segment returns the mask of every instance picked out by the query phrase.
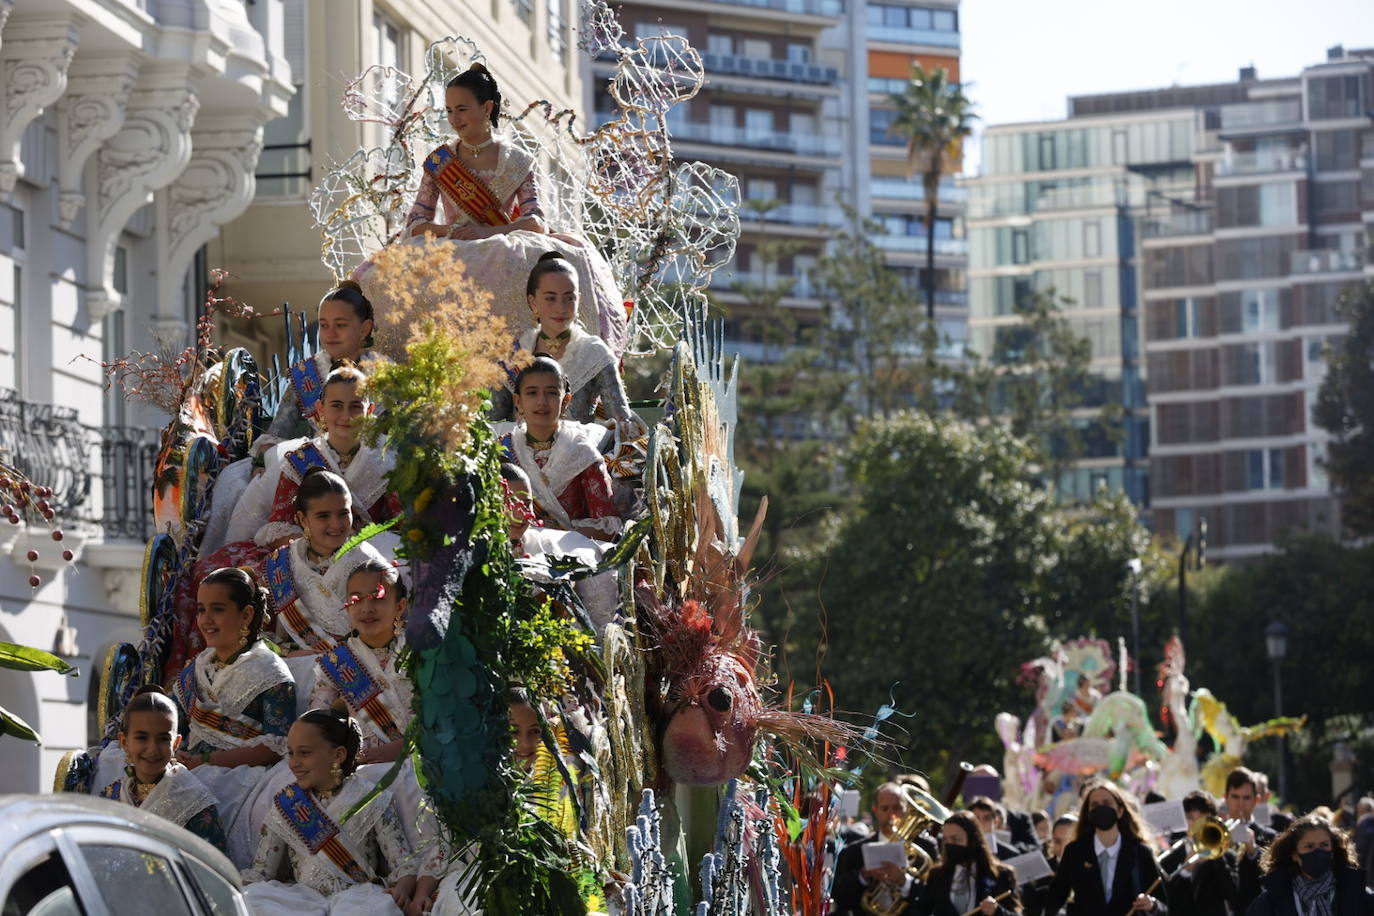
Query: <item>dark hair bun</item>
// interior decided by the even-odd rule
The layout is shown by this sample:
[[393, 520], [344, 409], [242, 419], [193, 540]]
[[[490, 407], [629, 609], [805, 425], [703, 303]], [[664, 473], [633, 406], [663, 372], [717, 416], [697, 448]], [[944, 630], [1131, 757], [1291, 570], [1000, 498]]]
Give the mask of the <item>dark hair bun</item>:
[[147, 684], [138, 688], [132, 696], [136, 697], [147, 694], [158, 694], [164, 696], [168, 695], [164, 689], [160, 685], [154, 684]]
[[346, 279], [339, 282], [336, 287], [337, 290], [342, 290], [347, 289], [362, 293], [362, 287], [357, 281], [350, 279]]
[[538, 258], [536, 263], [541, 263], [553, 260], [566, 260], [561, 252], [556, 250], [552, 250], [544, 253]]

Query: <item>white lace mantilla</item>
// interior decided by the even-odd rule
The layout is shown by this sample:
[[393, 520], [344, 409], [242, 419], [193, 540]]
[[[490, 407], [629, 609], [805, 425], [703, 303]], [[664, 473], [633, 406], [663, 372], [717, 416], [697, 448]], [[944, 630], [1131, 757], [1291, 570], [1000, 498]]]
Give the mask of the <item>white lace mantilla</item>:
[[353, 571], [369, 559], [382, 559], [382, 555], [368, 542], [361, 543], [338, 560], [333, 562], [323, 574], [317, 573], [307, 557], [308, 540], [302, 537], [291, 542], [289, 546], [290, 569], [300, 609], [311, 627], [328, 644], [338, 643], [353, 629], [344, 606], [348, 598], [347, 581]]
[[134, 799], [134, 777], [126, 776], [121, 779], [120, 801], [184, 827], [189, 820], [207, 808], [218, 804], [216, 797], [189, 769], [179, 763], [173, 762], [141, 805], [136, 805]]
[[[259, 640], [226, 667], [214, 672], [215, 649], [207, 648], [198, 655], [194, 663], [196, 703], [211, 711], [234, 717], [242, 717], [246, 707], [259, 695], [281, 683], [295, 682], [284, 661]], [[193, 747], [203, 742], [215, 747], [228, 749], [242, 747], [265, 746], [280, 754], [285, 751], [285, 737], [275, 735], [264, 735], [250, 739], [241, 739], [206, 727], [191, 719], [187, 745]]]
[[[613, 366], [616, 362], [614, 354], [601, 338], [588, 332], [577, 322], [570, 326], [570, 337], [563, 356], [557, 360], [567, 379], [569, 394], [580, 390], [607, 366]], [[534, 352], [540, 327], [536, 325], [522, 334], [519, 339], [519, 347], [530, 353]], [[507, 380], [508, 387], [513, 386], [513, 380]]]
[[[404, 732], [413, 716], [412, 708], [413, 687], [408, 677], [395, 667], [403, 644], [398, 640], [384, 665], [378, 661], [376, 650], [369, 646], [359, 637], [353, 636], [346, 641], [354, 656], [366, 669], [373, 682], [382, 686], [378, 698], [386, 708], [397, 728]], [[365, 709], [354, 711], [355, 716], [364, 727], [364, 742], [373, 746], [388, 743], [392, 740], [381, 727], [376, 724]], [[333, 684], [317, 663], [316, 684], [326, 683], [332, 690]]]
[[545, 465], [541, 468], [535, 460], [534, 453], [526, 440], [527, 425], [521, 420], [513, 429], [511, 435], [512, 449], [518, 462], [530, 478], [533, 498], [564, 528], [571, 529], [573, 522], [557, 498], [579, 474], [594, 463], [603, 460], [600, 452], [590, 444], [581, 428], [587, 425], [560, 421], [558, 432]]

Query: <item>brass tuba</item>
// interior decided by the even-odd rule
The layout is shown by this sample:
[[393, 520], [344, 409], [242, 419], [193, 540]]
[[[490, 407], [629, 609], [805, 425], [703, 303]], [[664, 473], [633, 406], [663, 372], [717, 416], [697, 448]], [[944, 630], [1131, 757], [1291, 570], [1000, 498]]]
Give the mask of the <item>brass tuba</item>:
[[[951, 812], [928, 793], [912, 785], [903, 785], [900, 792], [907, 812], [895, 820], [892, 831], [904, 844], [908, 862], [907, 872], [916, 880], [923, 881], [935, 863], [931, 856], [915, 842], [916, 838], [930, 826], [945, 823]], [[863, 895], [862, 904], [865, 911], [876, 916], [898, 916], [907, 904], [901, 894], [901, 887], [879, 881], [871, 885]]]

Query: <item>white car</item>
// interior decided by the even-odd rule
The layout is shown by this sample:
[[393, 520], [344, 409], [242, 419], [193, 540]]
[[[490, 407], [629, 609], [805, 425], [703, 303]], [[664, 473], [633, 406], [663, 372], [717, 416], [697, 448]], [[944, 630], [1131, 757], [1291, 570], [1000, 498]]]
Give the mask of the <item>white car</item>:
[[239, 875], [229, 860], [211, 845], [174, 824], [128, 805], [80, 794], [64, 793], [49, 795], [0, 795], [0, 916], [250, 916], [243, 900]]

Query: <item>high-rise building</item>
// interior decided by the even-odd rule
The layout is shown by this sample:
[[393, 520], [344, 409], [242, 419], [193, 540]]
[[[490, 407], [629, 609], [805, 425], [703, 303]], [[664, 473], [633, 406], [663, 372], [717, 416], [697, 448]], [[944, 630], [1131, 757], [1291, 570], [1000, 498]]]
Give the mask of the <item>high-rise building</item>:
[[1311, 422], [1311, 408], [1324, 372], [1323, 345], [1346, 330], [1332, 309], [1339, 292], [1374, 270], [1367, 262], [1374, 211], [1374, 52], [1332, 48], [1326, 61], [1290, 78], [1261, 80], [1247, 67], [1236, 82], [1071, 98], [1069, 119], [987, 129], [983, 173], [969, 182], [971, 334], [975, 351], [1014, 347], [1019, 323], [1012, 306], [1034, 291], [1053, 289], [1075, 301], [1065, 311], [1076, 329], [1092, 341], [1095, 385], [1089, 404], [1112, 399], [1124, 407], [1121, 434], [1089, 436], [1089, 454], [1063, 483], [1067, 497], [1082, 498], [1101, 483], [1121, 487], [1152, 514], [1157, 531], [1185, 536], [1206, 519], [1209, 558], [1234, 559], [1266, 551], [1285, 530], [1339, 531], [1339, 517], [1319, 464], [1326, 438]]
[[1323, 346], [1347, 330], [1333, 308], [1340, 291], [1374, 273], [1374, 260], [1368, 256], [1374, 230], [1374, 50], [1330, 49], [1327, 60], [1287, 79], [1255, 80], [1253, 71], [1243, 72], [1237, 99], [1204, 111], [1193, 156], [1195, 182], [1191, 193], [1152, 198], [1141, 241], [1150, 406], [1154, 430], [1151, 458], [1155, 523], [1160, 530], [1185, 534], [1206, 518], [1209, 556], [1232, 560], [1268, 550], [1285, 531], [1308, 530], [1339, 534], [1339, 505], [1332, 497], [1320, 463], [1328, 436], [1312, 423], [1312, 410], [1324, 373]]
[[[821, 323], [820, 300], [808, 273], [825, 250], [833, 228], [846, 223], [841, 203], [884, 223], [889, 234], [878, 241], [912, 290], [913, 320], [918, 320], [925, 249], [925, 210], [921, 183], [908, 175], [904, 140], [887, 130], [894, 112], [888, 97], [907, 83], [913, 62], [946, 67], [956, 82], [959, 78], [958, 2], [876, 3], [851, 0], [636, 0], [620, 8], [627, 44], [644, 37], [676, 33], [702, 51], [707, 83], [698, 97], [669, 111], [669, 128], [678, 157], [710, 163], [739, 177], [743, 228], [734, 262], [715, 271], [713, 294], [726, 311], [726, 335], [745, 356], [761, 355], [749, 329], [750, 307], [740, 287], [791, 283], [782, 305], [793, 308], [801, 325]], [[962, 193], [950, 179], [942, 190], [936, 228], [939, 319], [943, 333], [961, 350], [965, 334], [963, 272], [967, 253], [962, 235]], [[606, 84], [614, 65], [605, 60], [592, 62], [586, 78], [588, 105], [603, 123], [615, 109]], [[771, 242], [785, 242], [786, 254], [772, 258]]]

